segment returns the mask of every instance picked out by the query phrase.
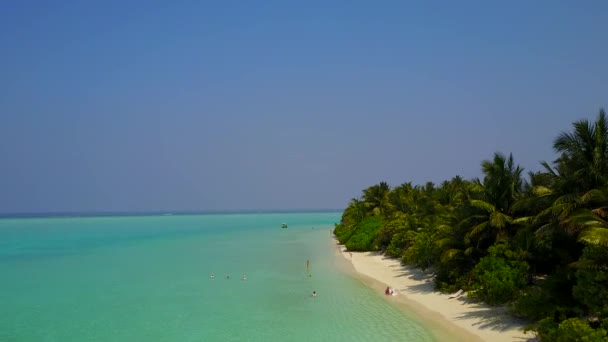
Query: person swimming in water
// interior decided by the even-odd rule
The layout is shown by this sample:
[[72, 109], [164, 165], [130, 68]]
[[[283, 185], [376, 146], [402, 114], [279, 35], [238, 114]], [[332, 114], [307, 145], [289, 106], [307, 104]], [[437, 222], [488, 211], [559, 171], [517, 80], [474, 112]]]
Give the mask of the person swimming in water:
[[230, 279], [230, 275], [228, 275], [227, 274], [226, 279]]
[[313, 297], [316, 297], [317, 295], [316, 291], [313, 291], [312, 294]]
[[242, 278], [243, 281], [246, 281], [247, 280], [247, 276], [245, 275], [243, 275]]
[[214, 279], [215, 277], [214, 273], [213, 272], [210, 276], [211, 279]]

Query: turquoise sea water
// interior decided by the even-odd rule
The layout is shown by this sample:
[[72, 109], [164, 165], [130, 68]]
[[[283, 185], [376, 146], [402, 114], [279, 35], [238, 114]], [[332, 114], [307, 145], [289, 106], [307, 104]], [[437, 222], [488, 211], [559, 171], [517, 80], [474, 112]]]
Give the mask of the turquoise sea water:
[[[0, 341], [421, 341], [433, 341], [431, 335], [402, 311], [390, 304], [374, 291], [338, 267], [343, 257], [336, 255], [335, 244], [330, 238], [330, 230], [339, 219], [339, 213], [300, 213], [296, 214], [251, 214], [0, 219]], [[289, 223], [289, 229], [280, 229], [281, 222]], [[310, 278], [306, 269], [306, 260], [310, 260]], [[314, 289], [319, 293], [314, 299], [311, 294]], [[247, 281], [240, 280], [243, 274], [247, 275]], [[215, 272], [215, 280], [208, 276]]]

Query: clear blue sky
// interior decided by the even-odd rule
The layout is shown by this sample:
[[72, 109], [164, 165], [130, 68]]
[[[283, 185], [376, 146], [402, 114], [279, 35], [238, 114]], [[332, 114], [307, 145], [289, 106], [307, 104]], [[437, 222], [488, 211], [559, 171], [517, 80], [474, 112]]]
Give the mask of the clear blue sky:
[[17, 1], [0, 4], [0, 212], [202, 210], [342, 208], [365, 187], [386, 179], [390, 184], [436, 182], [458, 175], [468, 178], [480, 176], [480, 162], [497, 151], [510, 152], [526, 170], [537, 169], [539, 160], [553, 160], [552, 139], [577, 119], [595, 117], [600, 107], [608, 105], [608, 1], [304, 1], [241, 2], [167, 1]]

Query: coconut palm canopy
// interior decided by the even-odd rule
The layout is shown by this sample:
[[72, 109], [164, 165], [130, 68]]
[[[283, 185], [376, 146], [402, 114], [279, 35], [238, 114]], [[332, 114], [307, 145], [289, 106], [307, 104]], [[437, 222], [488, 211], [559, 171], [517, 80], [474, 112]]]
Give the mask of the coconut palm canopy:
[[[411, 185], [410, 181], [392, 188], [384, 181], [363, 190], [361, 198], [352, 199], [334, 231], [340, 242], [352, 250], [377, 250], [423, 269], [432, 268], [436, 274], [435, 285], [440, 290], [452, 292], [460, 288], [470, 290], [470, 294], [493, 304], [511, 303], [514, 313], [531, 321], [530, 328], [545, 340], [552, 340], [561, 333], [565, 336], [572, 330], [591, 341], [604, 338], [608, 324], [608, 121], [602, 109], [594, 121], [582, 120], [574, 122], [569, 130], [564, 131], [552, 142], [558, 157], [553, 163], [541, 162], [544, 171], [524, 173], [511, 154], [497, 153], [481, 163], [482, 179], [466, 180], [458, 176], [438, 184]], [[594, 317], [593, 327], [582, 319]]]

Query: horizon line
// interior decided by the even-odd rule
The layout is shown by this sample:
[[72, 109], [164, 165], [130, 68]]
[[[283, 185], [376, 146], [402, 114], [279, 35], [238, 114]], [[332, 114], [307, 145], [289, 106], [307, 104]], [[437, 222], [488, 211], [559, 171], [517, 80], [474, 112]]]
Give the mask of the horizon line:
[[258, 213], [263, 214], [286, 213], [312, 213], [341, 212], [345, 209], [331, 208], [310, 208], [306, 209], [245, 209], [223, 210], [162, 210], [140, 211], [84, 211], [80, 212], [76, 211], [61, 211], [39, 212], [22, 212], [4, 213], [0, 212], [0, 218], [33, 218], [56, 217], [87, 217], [126, 216], [130, 216], [177, 215], [205, 215], [238, 214], [251, 214]]

